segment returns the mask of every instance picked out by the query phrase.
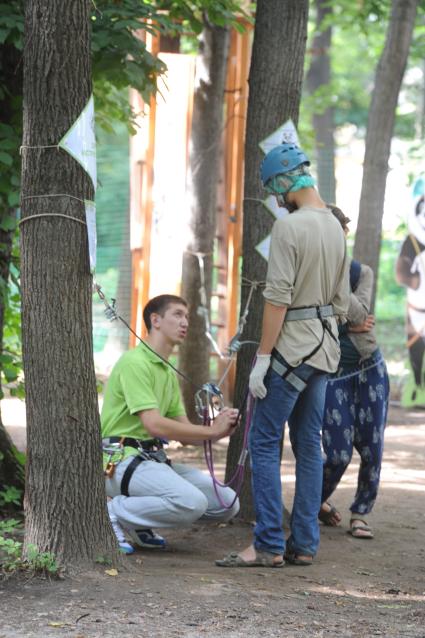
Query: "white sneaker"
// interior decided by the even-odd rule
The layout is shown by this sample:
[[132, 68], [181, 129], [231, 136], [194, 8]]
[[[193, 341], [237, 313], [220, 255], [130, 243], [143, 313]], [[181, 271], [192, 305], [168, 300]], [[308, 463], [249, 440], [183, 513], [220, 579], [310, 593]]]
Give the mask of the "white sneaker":
[[112, 527], [114, 532], [121, 552], [127, 554], [131, 554], [135, 552], [134, 548], [131, 544], [127, 542], [125, 536], [124, 531], [115, 515], [109, 514], [110, 519]]

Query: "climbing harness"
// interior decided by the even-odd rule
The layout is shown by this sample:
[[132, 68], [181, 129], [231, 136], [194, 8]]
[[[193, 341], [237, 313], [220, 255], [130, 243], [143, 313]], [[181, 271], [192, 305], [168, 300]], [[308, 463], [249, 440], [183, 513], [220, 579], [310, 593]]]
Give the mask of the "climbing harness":
[[327, 318], [335, 315], [332, 304], [317, 306], [310, 306], [288, 309], [285, 316], [285, 321], [293, 321], [313, 319], [317, 318], [321, 321], [323, 332], [320, 342], [315, 347], [309, 354], [303, 357], [297, 366], [291, 366], [287, 363], [276, 349], [272, 349], [271, 367], [285, 380], [301, 393], [308, 384], [295, 372], [299, 366], [305, 363], [315, 355], [323, 345], [326, 332], [330, 335], [332, 339], [338, 343], [338, 340], [333, 333]]

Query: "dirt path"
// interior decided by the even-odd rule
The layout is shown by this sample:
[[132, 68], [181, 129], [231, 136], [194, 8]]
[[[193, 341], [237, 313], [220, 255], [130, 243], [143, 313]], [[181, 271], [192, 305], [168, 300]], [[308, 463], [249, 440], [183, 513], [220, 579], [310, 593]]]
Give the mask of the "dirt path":
[[[371, 636], [425, 638], [424, 530], [425, 526], [425, 414], [392, 409], [387, 434], [380, 495], [371, 522], [376, 533], [373, 541], [355, 540], [346, 533], [349, 501], [353, 497], [357, 464], [352, 464], [333, 501], [345, 515], [341, 528], [322, 528], [321, 548], [313, 566], [308, 568], [292, 567], [276, 570], [257, 568], [233, 570], [214, 567], [214, 559], [233, 549], [240, 549], [250, 540], [250, 527], [240, 523], [216, 527], [198, 525], [189, 530], [167, 531], [168, 550], [160, 553], [140, 552], [126, 558], [129, 568], [115, 576], [106, 575], [103, 568], [74, 579], [58, 582], [0, 582], [0, 638], [72, 636], [76, 638], [107, 637], [143, 637], [228, 638], [281, 636], [303, 638], [310, 636], [367, 637]], [[293, 462], [289, 451], [285, 450], [283, 469], [285, 503], [290, 505], [294, 483]], [[194, 462], [199, 457], [193, 451]]]

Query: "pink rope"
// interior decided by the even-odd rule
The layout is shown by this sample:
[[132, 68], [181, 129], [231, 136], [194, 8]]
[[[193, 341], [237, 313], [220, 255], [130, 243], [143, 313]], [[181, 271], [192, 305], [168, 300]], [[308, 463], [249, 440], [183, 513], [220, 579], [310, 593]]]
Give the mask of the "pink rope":
[[[234, 474], [227, 483], [218, 480], [215, 475], [213, 453], [212, 445], [211, 441], [204, 441], [204, 451], [206, 464], [212, 479], [215, 493], [219, 502], [224, 509], [231, 509], [238, 498], [242, 488], [245, 470], [244, 469], [246, 458], [248, 454], [248, 437], [252, 419], [254, 401], [252, 396], [248, 391], [247, 398], [247, 407], [245, 424], [241, 454], [240, 455], [236, 470]], [[218, 488], [232, 487], [235, 491], [235, 496], [230, 504], [226, 504], [223, 500]], [[210, 419], [208, 415], [208, 409], [204, 408], [203, 421], [204, 425], [210, 425]]]

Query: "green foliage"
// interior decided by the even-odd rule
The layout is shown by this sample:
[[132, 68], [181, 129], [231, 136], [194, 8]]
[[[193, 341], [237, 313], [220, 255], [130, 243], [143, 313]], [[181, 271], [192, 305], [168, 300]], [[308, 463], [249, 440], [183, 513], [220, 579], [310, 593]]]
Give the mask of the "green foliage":
[[0, 534], [0, 567], [2, 571], [13, 572], [19, 568], [21, 560], [22, 543], [11, 538], [6, 538]]
[[59, 569], [55, 558], [53, 554], [49, 552], [39, 552], [37, 548], [33, 545], [28, 545], [25, 558], [22, 555], [23, 543], [15, 539], [22, 526], [21, 522], [12, 518], [0, 521], [0, 572], [4, 575], [8, 575], [22, 571], [33, 572], [51, 575], [57, 574]]
[[22, 503], [22, 490], [18, 489], [13, 486], [6, 486], [4, 490], [0, 490], [0, 508], [13, 504], [13, 505], [20, 506]]
[[9, 534], [10, 534], [14, 533], [17, 529], [21, 527], [21, 522], [16, 519], [11, 518], [11, 519], [0, 520], [0, 535]]
[[111, 566], [113, 563], [111, 559], [109, 557], [101, 555], [98, 555], [95, 559], [95, 563], [106, 566]]
[[7, 574], [15, 573], [19, 571], [33, 572], [51, 575], [57, 575], [59, 568], [54, 555], [49, 552], [39, 552], [37, 548], [33, 545], [27, 546], [27, 555], [25, 559], [22, 555], [22, 543], [11, 538], [6, 538], [0, 535], [0, 569]]
[[239, 30], [244, 29], [237, 20], [237, 16], [249, 17], [235, 0], [158, 0], [154, 2], [135, 0], [98, 0], [92, 15], [92, 59], [94, 90], [97, 123], [106, 131], [113, 132], [113, 123], [118, 121], [126, 124], [131, 134], [135, 132], [135, 115], [132, 111], [125, 90], [131, 87], [137, 90], [147, 103], [157, 89], [157, 77], [166, 71], [166, 66], [160, 59], [149, 52], [141, 37], [141, 33], [172, 35], [190, 34], [194, 37], [201, 32], [206, 21], [219, 26], [231, 25]]
[[[323, 23], [321, 30], [332, 27], [332, 43], [331, 52], [332, 80], [331, 84], [318, 90], [313, 96], [303, 97], [302, 108], [302, 128], [309, 131], [312, 113], [320, 113], [330, 106], [334, 107], [335, 127], [353, 124], [362, 136], [366, 129], [372, 89], [377, 65], [384, 46], [391, 5], [390, 0], [340, 0], [340, 2], [329, 2], [332, 12]], [[405, 80], [401, 92], [404, 102], [409, 102], [410, 108], [399, 108], [396, 115], [395, 135], [407, 139], [413, 139], [415, 135], [415, 112], [422, 99], [422, 83], [413, 80], [410, 85]], [[408, 69], [422, 64], [425, 57], [425, 7], [422, 3], [418, 11], [409, 58]], [[310, 65], [309, 55], [306, 56], [306, 68]], [[314, 30], [310, 24], [310, 37], [314, 36]]]
[[[240, 31], [244, 30], [237, 18], [242, 17], [252, 22], [251, 14], [242, 8], [242, 2], [233, 0], [158, 0], [157, 6], [161, 9], [167, 11], [170, 20], [172, 24], [177, 25], [181, 24], [184, 33], [190, 31], [195, 34], [200, 34], [206, 22], [223, 27], [230, 26]], [[251, 3], [250, 12], [254, 10], [254, 3]]]
[[57, 573], [59, 569], [54, 555], [49, 552], [39, 552], [36, 546], [30, 544], [27, 548], [27, 554], [26, 559], [22, 561], [23, 567], [31, 571], [46, 573], [46, 572], [52, 575]]
[[[0, 394], [0, 400], [4, 395], [2, 388], [7, 387], [11, 396], [24, 398], [24, 385], [22, 373], [23, 368], [21, 342], [20, 290], [19, 275], [19, 243], [18, 232], [15, 233], [11, 256], [9, 280], [6, 284], [0, 276], [0, 299], [4, 306], [3, 347], [0, 356], [0, 371], [1, 375]], [[7, 219], [16, 219], [13, 215]]]

